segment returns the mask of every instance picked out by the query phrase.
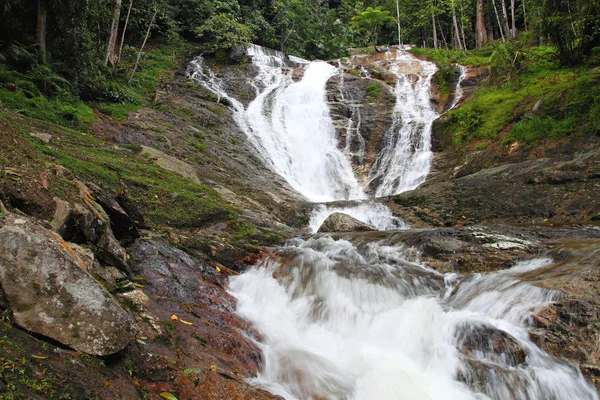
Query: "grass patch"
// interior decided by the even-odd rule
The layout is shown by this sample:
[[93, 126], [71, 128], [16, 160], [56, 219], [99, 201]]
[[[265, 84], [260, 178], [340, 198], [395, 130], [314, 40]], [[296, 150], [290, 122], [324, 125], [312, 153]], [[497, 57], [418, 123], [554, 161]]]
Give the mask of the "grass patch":
[[367, 98], [371, 101], [372, 101], [376, 100], [379, 96], [381, 92], [381, 88], [380, 84], [376, 83], [373, 83], [366, 86], [366, 92]]
[[559, 139], [571, 136], [600, 133], [600, 68], [561, 68], [553, 55], [554, 50], [546, 47], [530, 48], [522, 63], [521, 71], [513, 76], [509, 82], [504, 82], [500, 85], [490, 82], [476, 91], [460, 107], [449, 112], [440, 135], [450, 135], [456, 148], [476, 140], [500, 141], [503, 145], [517, 141], [532, 145], [546, 139]]

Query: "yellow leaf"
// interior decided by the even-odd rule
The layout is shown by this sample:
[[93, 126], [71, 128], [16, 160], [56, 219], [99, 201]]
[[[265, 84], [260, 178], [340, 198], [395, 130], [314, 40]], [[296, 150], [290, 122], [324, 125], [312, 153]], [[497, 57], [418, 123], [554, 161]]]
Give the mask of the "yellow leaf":
[[176, 315], [172, 315], [171, 318], [171, 320], [175, 321], [179, 319]]
[[188, 325], [193, 325], [192, 322], [185, 321], [181, 319], [179, 319], [180, 322], [185, 324]]
[[167, 392], [161, 392], [159, 396], [167, 400], [178, 400], [176, 396], [171, 393]]
[[211, 365], [210, 368], [211, 371], [216, 371], [217, 368], [216, 365]]
[[128, 253], [126, 256], [127, 261], [128, 259], [129, 261], [131, 257]]
[[133, 285], [136, 287], [140, 288], [144, 288], [144, 285], [134, 282]]
[[221, 272], [221, 270], [217, 265], [215, 268], [217, 272]]
[[38, 359], [46, 359], [49, 357], [47, 356], [43, 356], [32, 354], [32, 357]]
[[466, 219], [466, 215], [465, 217], [463, 214], [462, 219]]

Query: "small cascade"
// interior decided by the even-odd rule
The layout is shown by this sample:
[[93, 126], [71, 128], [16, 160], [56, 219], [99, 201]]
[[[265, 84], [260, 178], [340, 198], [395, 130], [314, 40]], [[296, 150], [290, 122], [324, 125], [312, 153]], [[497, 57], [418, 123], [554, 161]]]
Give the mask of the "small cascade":
[[254, 383], [289, 400], [317, 398], [329, 399], [494, 400], [534, 400], [563, 399], [598, 400], [597, 392], [585, 380], [578, 369], [553, 359], [530, 340], [527, 330], [531, 314], [559, 298], [561, 293], [535, 287], [520, 281], [519, 274], [548, 266], [552, 260], [540, 259], [520, 263], [508, 270], [462, 278], [453, 274], [441, 275], [420, 264], [415, 254], [400, 246], [392, 247], [368, 242], [357, 247], [350, 242], [325, 236], [297, 241], [266, 260], [262, 264], [231, 280], [230, 292], [238, 301], [238, 313], [250, 321], [260, 334], [259, 344], [264, 356], [264, 366]]
[[316, 233], [325, 220], [333, 213], [344, 213], [358, 220], [371, 225], [382, 231], [389, 231], [403, 229], [407, 229], [408, 225], [399, 218], [394, 216], [389, 208], [382, 204], [370, 201], [366, 201], [356, 205], [342, 206], [338, 207], [321, 204], [315, 207], [312, 211], [309, 220], [309, 228], [312, 233]]
[[456, 87], [453, 100], [448, 110], [449, 111], [455, 108], [459, 103], [463, 96], [463, 89], [462, 84], [467, 74], [467, 68], [461, 65], [458, 65], [459, 69], [460, 69], [460, 73]]
[[[396, 103], [394, 111], [393, 122], [384, 139], [383, 148], [380, 152], [370, 174], [371, 185], [375, 187], [375, 193], [377, 197], [388, 196], [414, 189], [423, 183], [429, 171], [432, 157], [431, 148], [431, 133], [433, 122], [439, 115], [432, 106], [430, 98], [431, 92], [431, 79], [437, 69], [435, 64], [417, 59], [408, 53], [404, 52], [396, 52], [396, 59], [397, 63], [393, 65], [392, 70], [397, 78], [395, 87]], [[417, 74], [403, 73], [398, 66], [402, 63], [419, 64], [420, 70]]]

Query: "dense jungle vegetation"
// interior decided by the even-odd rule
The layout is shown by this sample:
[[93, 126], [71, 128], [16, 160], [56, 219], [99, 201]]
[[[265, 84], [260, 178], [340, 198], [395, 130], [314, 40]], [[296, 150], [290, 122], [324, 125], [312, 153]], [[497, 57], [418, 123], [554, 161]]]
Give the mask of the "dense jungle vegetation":
[[[195, 52], [211, 53], [225, 61], [230, 50], [243, 43], [252, 42], [310, 59], [326, 59], [347, 55], [347, 48], [383, 44], [410, 43], [417, 45], [413, 52], [423, 54], [438, 64], [442, 85], [450, 76], [453, 61], [471, 65], [491, 65], [492, 78], [489, 83], [496, 91], [481, 94], [475, 103], [456, 114], [455, 142], [494, 137], [499, 127], [510, 123], [510, 110], [525, 99], [553, 96], [555, 106], [548, 113], [521, 122], [512, 136], [528, 140], [529, 126], [558, 137], [584, 126], [598, 129], [598, 95], [586, 81], [595, 79], [600, 58], [600, 1], [516, 0], [377, 0], [370, 2], [351, 0], [69, 0], [5, 0], [0, 7], [0, 104], [24, 115], [79, 129], [94, 119], [93, 108], [116, 119], [125, 119], [128, 112], [147, 103], [163, 72], [173, 68], [176, 60]], [[497, 115], [497, 96], [505, 96], [511, 91], [511, 99], [501, 115]], [[558, 90], [569, 91], [558, 95], [535, 73], [554, 80]], [[486, 107], [496, 110], [487, 115]]]

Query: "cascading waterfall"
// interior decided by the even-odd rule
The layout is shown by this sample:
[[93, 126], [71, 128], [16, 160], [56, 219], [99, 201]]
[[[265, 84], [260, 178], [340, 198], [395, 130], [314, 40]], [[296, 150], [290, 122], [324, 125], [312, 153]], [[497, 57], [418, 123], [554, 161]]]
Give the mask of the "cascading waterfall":
[[[366, 197], [362, 188], [354, 176], [350, 162], [337, 146], [337, 140], [326, 100], [325, 86], [328, 79], [338, 73], [338, 69], [322, 61], [307, 63], [301, 80], [295, 83], [287, 71], [281, 54], [267, 54], [260, 46], [252, 46], [248, 52], [260, 72], [253, 82], [258, 94], [245, 110], [239, 101], [232, 102], [236, 120], [265, 161], [295, 189], [311, 201], [320, 202], [337, 200], [362, 199]], [[193, 69], [190, 75], [198, 79], [210, 90], [223, 97], [232, 98], [223, 92], [221, 84], [205, 73], [197, 73], [197, 66], [192, 65]], [[201, 60], [195, 63], [202, 67]]]
[[393, 122], [384, 139], [384, 147], [380, 152], [374, 165], [370, 177], [371, 181], [377, 182], [376, 197], [387, 196], [414, 189], [423, 183], [429, 171], [432, 156], [431, 149], [431, 131], [433, 122], [439, 115], [431, 105], [430, 96], [431, 78], [438, 68], [432, 63], [418, 60], [404, 52], [397, 52], [396, 61], [418, 63], [421, 67], [420, 73], [416, 75], [402, 73], [396, 63], [392, 71], [396, 74], [397, 81], [395, 89], [396, 99]]
[[[549, 266], [551, 259], [528, 260], [506, 271], [463, 277], [453, 274], [441, 275], [420, 263], [415, 249], [380, 243], [361, 235], [357, 243], [322, 235], [306, 240], [296, 239], [267, 258], [261, 264], [230, 280], [230, 292], [237, 300], [237, 312], [251, 322], [261, 337], [255, 341], [263, 354], [263, 367], [253, 382], [289, 400], [329, 399], [484, 400], [560, 400], [564, 399], [599, 400], [598, 395], [577, 368], [556, 361], [531, 341], [528, 332], [531, 314], [558, 299], [561, 293], [542, 289], [520, 281], [520, 274]], [[346, 130], [347, 143], [340, 151], [326, 101], [325, 83], [342, 69], [323, 62], [309, 62], [253, 46], [248, 51], [259, 72], [253, 83], [257, 96], [247, 107], [226, 93], [223, 84], [199, 57], [191, 64], [189, 75], [232, 106], [234, 118], [263, 159], [301, 194], [313, 201], [363, 199], [367, 196], [355, 178], [349, 160], [351, 135], [360, 134], [360, 115], [353, 115]], [[424, 181], [431, 163], [431, 125], [439, 115], [430, 104], [430, 82], [436, 67], [399, 50], [386, 53], [396, 61], [393, 71], [396, 75], [394, 120], [369, 177], [378, 197], [416, 188]], [[317, 205], [310, 218], [309, 227], [314, 233], [329, 214], [341, 211], [383, 230], [396, 230], [408, 227], [386, 207], [373, 201], [350, 205]], [[303, 78], [295, 82], [291, 75], [290, 62], [304, 65]], [[467, 74], [463, 67], [452, 108], [456, 107], [462, 95], [460, 84]], [[398, 64], [411, 64], [421, 72], [403, 73]], [[365, 69], [359, 76], [369, 77]], [[342, 79], [340, 97], [344, 99]]]
[[[251, 322], [261, 335], [260, 347], [264, 356], [264, 366], [254, 383], [288, 399], [389, 399], [426, 400], [514, 399], [521, 400], [598, 399], [598, 395], [576, 368], [560, 363], [530, 341], [527, 330], [529, 315], [558, 298], [560, 293], [535, 287], [519, 281], [518, 274], [547, 266], [552, 261], [545, 259], [523, 262], [508, 270], [461, 279], [454, 274], [443, 276], [420, 264], [415, 256], [401, 247], [384, 246], [372, 242], [361, 246], [324, 236], [298, 242], [281, 250], [258, 267], [232, 279], [229, 292], [238, 300], [238, 313]], [[503, 341], [505, 352], [497, 353], [491, 339]]]

